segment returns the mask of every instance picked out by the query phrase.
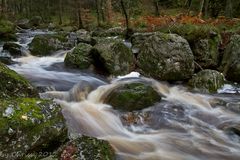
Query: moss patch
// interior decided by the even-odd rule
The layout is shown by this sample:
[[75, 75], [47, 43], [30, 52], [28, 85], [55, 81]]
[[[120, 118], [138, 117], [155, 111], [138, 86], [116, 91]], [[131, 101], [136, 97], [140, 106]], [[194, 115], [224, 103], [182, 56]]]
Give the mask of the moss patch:
[[5, 20], [1, 19], [3, 20], [0, 20], [0, 39], [3, 40], [13, 40], [11, 39], [15, 40], [16, 38], [14, 34], [15, 32], [15, 25], [9, 21]]
[[11, 70], [7, 67], [4, 64], [0, 63], [0, 98], [20, 97], [38, 97], [38, 94], [36, 89], [24, 78], [16, 73], [15, 71]]
[[212, 70], [205, 70], [201, 71], [194, 76], [193, 77], [189, 82], [189, 85], [195, 88], [198, 88], [200, 91], [205, 92], [213, 93], [217, 91], [218, 89], [224, 85], [224, 76], [220, 73], [218, 71]]
[[117, 88], [108, 95], [106, 101], [105, 99], [105, 103], [112, 105], [114, 108], [119, 110], [126, 111], [140, 110], [148, 107], [153, 105], [161, 100], [161, 97], [151, 86], [143, 84], [144, 83], [135, 82], [134, 83], [128, 84], [126, 84]]
[[20, 98], [16, 99], [12, 99], [6, 100], [1, 99], [0, 104], [0, 149], [3, 154], [0, 155], [0, 160], [4, 154], [10, 156], [17, 152], [20, 154], [9, 159], [20, 159], [28, 154], [36, 152], [47, 151], [51, 152], [54, 148], [51, 147], [59, 147], [57, 146], [52, 146], [51, 143], [58, 141], [58, 144], [66, 140], [67, 135], [66, 128], [64, 124], [64, 120], [61, 114], [61, 107], [51, 101], [47, 100], [27, 98]]
[[82, 69], [88, 69], [88, 68], [91, 64], [92, 61], [90, 55], [90, 51], [92, 48], [92, 46], [88, 44], [80, 43], [73, 51], [73, 52], [68, 53], [64, 61], [65, 65], [70, 67]]
[[116, 159], [115, 156], [113, 149], [107, 141], [101, 140], [96, 138], [84, 136], [80, 137], [67, 143], [59, 153], [59, 159], [77, 159], [96, 160], [112, 160]]
[[31, 52], [32, 55], [41, 56], [46, 56], [51, 54], [51, 53], [60, 49], [63, 49], [63, 42], [66, 42], [67, 40], [66, 36], [63, 32], [63, 34], [44, 35], [39, 35], [35, 36], [32, 42], [30, 43], [29, 48]]

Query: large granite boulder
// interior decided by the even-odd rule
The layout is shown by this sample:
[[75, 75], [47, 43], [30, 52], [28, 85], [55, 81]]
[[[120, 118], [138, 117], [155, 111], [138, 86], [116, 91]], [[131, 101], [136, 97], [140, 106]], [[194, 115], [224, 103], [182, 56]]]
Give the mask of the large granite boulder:
[[22, 56], [21, 46], [18, 44], [11, 42], [6, 42], [3, 46], [3, 50], [8, 51], [9, 52], [11, 56], [15, 57], [19, 57]]
[[[15, 98], [6, 100], [1, 98], [0, 105], [0, 159], [9, 159], [13, 160], [20, 159], [39, 159], [49, 155], [55, 150], [64, 142], [67, 140], [67, 128], [63, 117], [61, 113], [61, 107], [52, 101], [32, 98]], [[28, 157], [34, 155], [34, 153], [36, 157]]]
[[88, 69], [90, 66], [92, 62], [91, 55], [90, 57], [90, 52], [92, 48], [92, 46], [88, 44], [82, 43], [81, 43], [77, 45], [72, 52], [67, 53], [67, 54], [64, 61], [65, 65], [69, 67], [81, 69]]
[[43, 22], [43, 20], [41, 16], [35, 16], [31, 18], [29, 22], [31, 26], [37, 27], [40, 26]]
[[202, 68], [205, 69], [216, 69], [219, 62], [219, 53], [218, 48], [220, 44], [221, 40], [218, 35], [213, 35], [208, 38], [204, 39], [196, 40], [190, 44], [194, 55], [194, 59], [199, 66], [195, 65], [196, 69], [198, 70]]
[[110, 39], [104, 38], [100, 38], [102, 39], [97, 40], [97, 44], [95, 45], [91, 51], [91, 55], [93, 63], [95, 67], [95, 68], [100, 69], [108, 73], [108, 74], [117, 75], [123, 75], [127, 74], [133, 70], [135, 65], [134, 62], [135, 62], [133, 52], [132, 54], [131, 49], [126, 46], [122, 40], [109, 38]]
[[21, 28], [23, 29], [27, 29], [31, 28], [31, 26], [29, 22], [29, 19], [28, 19], [24, 18], [26, 19], [21, 19], [16, 22], [16, 25]]
[[2, 63], [8, 65], [15, 63], [14, 62], [12, 59], [11, 55], [7, 52], [1, 51], [0, 54], [0, 63]]
[[114, 160], [116, 159], [114, 151], [110, 144], [107, 141], [98, 139], [93, 137], [81, 136], [83, 137], [80, 137], [70, 141], [63, 146], [58, 152], [58, 159], [66, 160], [68, 159], [72, 159], [74, 156], [74, 159], [79, 160]]
[[3, 40], [16, 40], [15, 30], [15, 26], [12, 22], [5, 20], [1, 19], [3, 20], [0, 20], [0, 39]]
[[236, 35], [238, 34], [232, 36], [229, 44], [227, 45], [225, 50], [224, 53], [221, 66], [223, 68], [223, 72], [226, 77], [227, 80], [236, 82], [240, 82], [240, 35]]
[[191, 80], [189, 80], [189, 85], [200, 90], [201, 91], [209, 93], [213, 93], [215, 92], [224, 85], [224, 76], [220, 72], [213, 70], [207, 70], [209, 69], [198, 72], [196, 75], [195, 74]]
[[4, 64], [0, 63], [0, 98], [10, 98], [29, 97], [38, 97], [38, 93], [36, 89], [24, 78], [16, 73], [15, 71], [11, 70], [6, 66]]
[[154, 33], [156, 34], [152, 35], [143, 42], [140, 48], [138, 57], [137, 58], [137, 64], [141, 71], [143, 75], [150, 76], [157, 79], [161, 80], [172, 81], [179, 81], [189, 79], [192, 75], [194, 71], [194, 57], [189, 45], [187, 41], [183, 38], [175, 34]]
[[139, 82], [135, 82], [127, 84], [122, 84], [122, 85], [116, 88], [106, 96], [104, 103], [109, 104], [115, 109], [123, 111], [129, 111], [140, 110], [149, 107], [153, 105], [161, 100], [161, 97], [158, 92], [153, 89], [150, 85]]
[[32, 55], [39, 56], [45, 56], [49, 55], [58, 50], [64, 49], [64, 43], [67, 42], [67, 39], [65, 35], [63, 34], [51, 34], [47, 35], [38, 35], [34, 37], [33, 41], [29, 44], [29, 48], [31, 52]]
[[157, 33], [153, 32], [148, 32], [146, 33], [135, 33], [132, 35], [130, 41], [131, 39], [132, 48], [134, 53], [137, 54], [139, 53], [140, 48], [146, 39], [147, 39], [151, 36]]

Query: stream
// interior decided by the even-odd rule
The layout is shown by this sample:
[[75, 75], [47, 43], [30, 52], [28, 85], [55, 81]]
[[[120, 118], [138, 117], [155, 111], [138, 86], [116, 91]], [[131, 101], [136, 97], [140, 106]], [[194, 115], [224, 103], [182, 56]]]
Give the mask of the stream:
[[[49, 87], [52, 89], [40, 95], [45, 98], [52, 98], [63, 107], [62, 111], [71, 132], [71, 136], [83, 134], [100, 138], [109, 141], [115, 150], [119, 160], [225, 160], [240, 160], [240, 97], [238, 94], [239, 88], [227, 84], [220, 90], [218, 94], [204, 94], [192, 93], [188, 91], [182, 86], [174, 86], [144, 77], [138, 74], [132, 74], [109, 80], [103, 77], [87, 71], [81, 71], [65, 68], [63, 63], [65, 55], [68, 51], [59, 51], [48, 57], [39, 57], [31, 56], [28, 50], [28, 45], [36, 34], [51, 34], [47, 31], [34, 31], [29, 30], [18, 34], [18, 42], [23, 48], [26, 53], [24, 57], [13, 59], [16, 63], [9, 66], [9, 67], [25, 77], [38, 87]], [[138, 123], [123, 123], [122, 117], [129, 113], [123, 113], [115, 110], [110, 106], [103, 103], [105, 96], [118, 86], [130, 82], [140, 80], [152, 86], [162, 97], [162, 101], [149, 108], [134, 113]], [[92, 90], [86, 93], [83, 89], [85, 85], [90, 85]]]

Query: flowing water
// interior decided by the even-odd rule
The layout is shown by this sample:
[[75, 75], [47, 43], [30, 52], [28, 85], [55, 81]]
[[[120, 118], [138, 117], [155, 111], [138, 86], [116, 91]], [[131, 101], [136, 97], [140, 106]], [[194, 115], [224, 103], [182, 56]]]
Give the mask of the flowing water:
[[[82, 134], [101, 138], [109, 141], [116, 151], [118, 159], [136, 160], [140, 159], [153, 160], [240, 160], [240, 139], [239, 135], [240, 125], [240, 97], [237, 93], [238, 89], [232, 86], [226, 85], [219, 91], [222, 94], [206, 95], [187, 92], [183, 87], [177, 86], [171, 86], [161, 82], [139, 76], [139, 74], [135, 73], [114, 79], [110, 82], [90, 73], [66, 69], [63, 64], [64, 56], [67, 51], [59, 51], [52, 56], [39, 58], [29, 55], [25, 57], [13, 59], [19, 63], [9, 66], [13, 69], [26, 77], [37, 86], [53, 86], [56, 91], [49, 91], [41, 94], [41, 96], [46, 98], [53, 97], [63, 107], [62, 111], [69, 127], [72, 136]], [[161, 101], [152, 106], [141, 111], [137, 111], [132, 113], [125, 113], [115, 110], [110, 106], [104, 103], [106, 96], [120, 85], [133, 82], [138, 81], [149, 84], [163, 97]], [[127, 122], [123, 119], [130, 115], [134, 116], [136, 121], [132, 122]], [[30, 42], [26, 40], [24, 44], [25, 44]], [[29, 39], [33, 38], [30, 35]]]

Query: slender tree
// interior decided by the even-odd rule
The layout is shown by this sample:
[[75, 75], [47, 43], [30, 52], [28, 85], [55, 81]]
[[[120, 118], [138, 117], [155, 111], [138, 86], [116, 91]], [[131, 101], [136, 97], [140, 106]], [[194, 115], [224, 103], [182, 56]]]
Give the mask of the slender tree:
[[95, 6], [97, 17], [97, 23], [99, 27], [100, 25], [101, 21], [100, 23], [100, 18], [99, 5], [99, 0], [95, 0]]
[[233, 16], [233, 9], [232, 0], [226, 0], [225, 12], [225, 16], [229, 18], [232, 18]]
[[110, 23], [111, 23], [112, 11], [112, 1], [110, 0], [106, 0], [106, 8], [107, 22]]
[[82, 9], [81, 4], [81, 0], [76, 0], [77, 7], [76, 11], [77, 9], [77, 13], [78, 25], [79, 30], [80, 29], [84, 28], [82, 18], [82, 13], [81, 15]]
[[63, 9], [62, 4], [62, 0], [59, 0], [59, 25], [63, 24], [62, 23], [62, 15], [63, 13], [62, 14], [63, 11], [62, 7]]
[[159, 16], [160, 15], [159, 4], [159, 0], [153, 0], [153, 3], [155, 7], [155, 16]]

